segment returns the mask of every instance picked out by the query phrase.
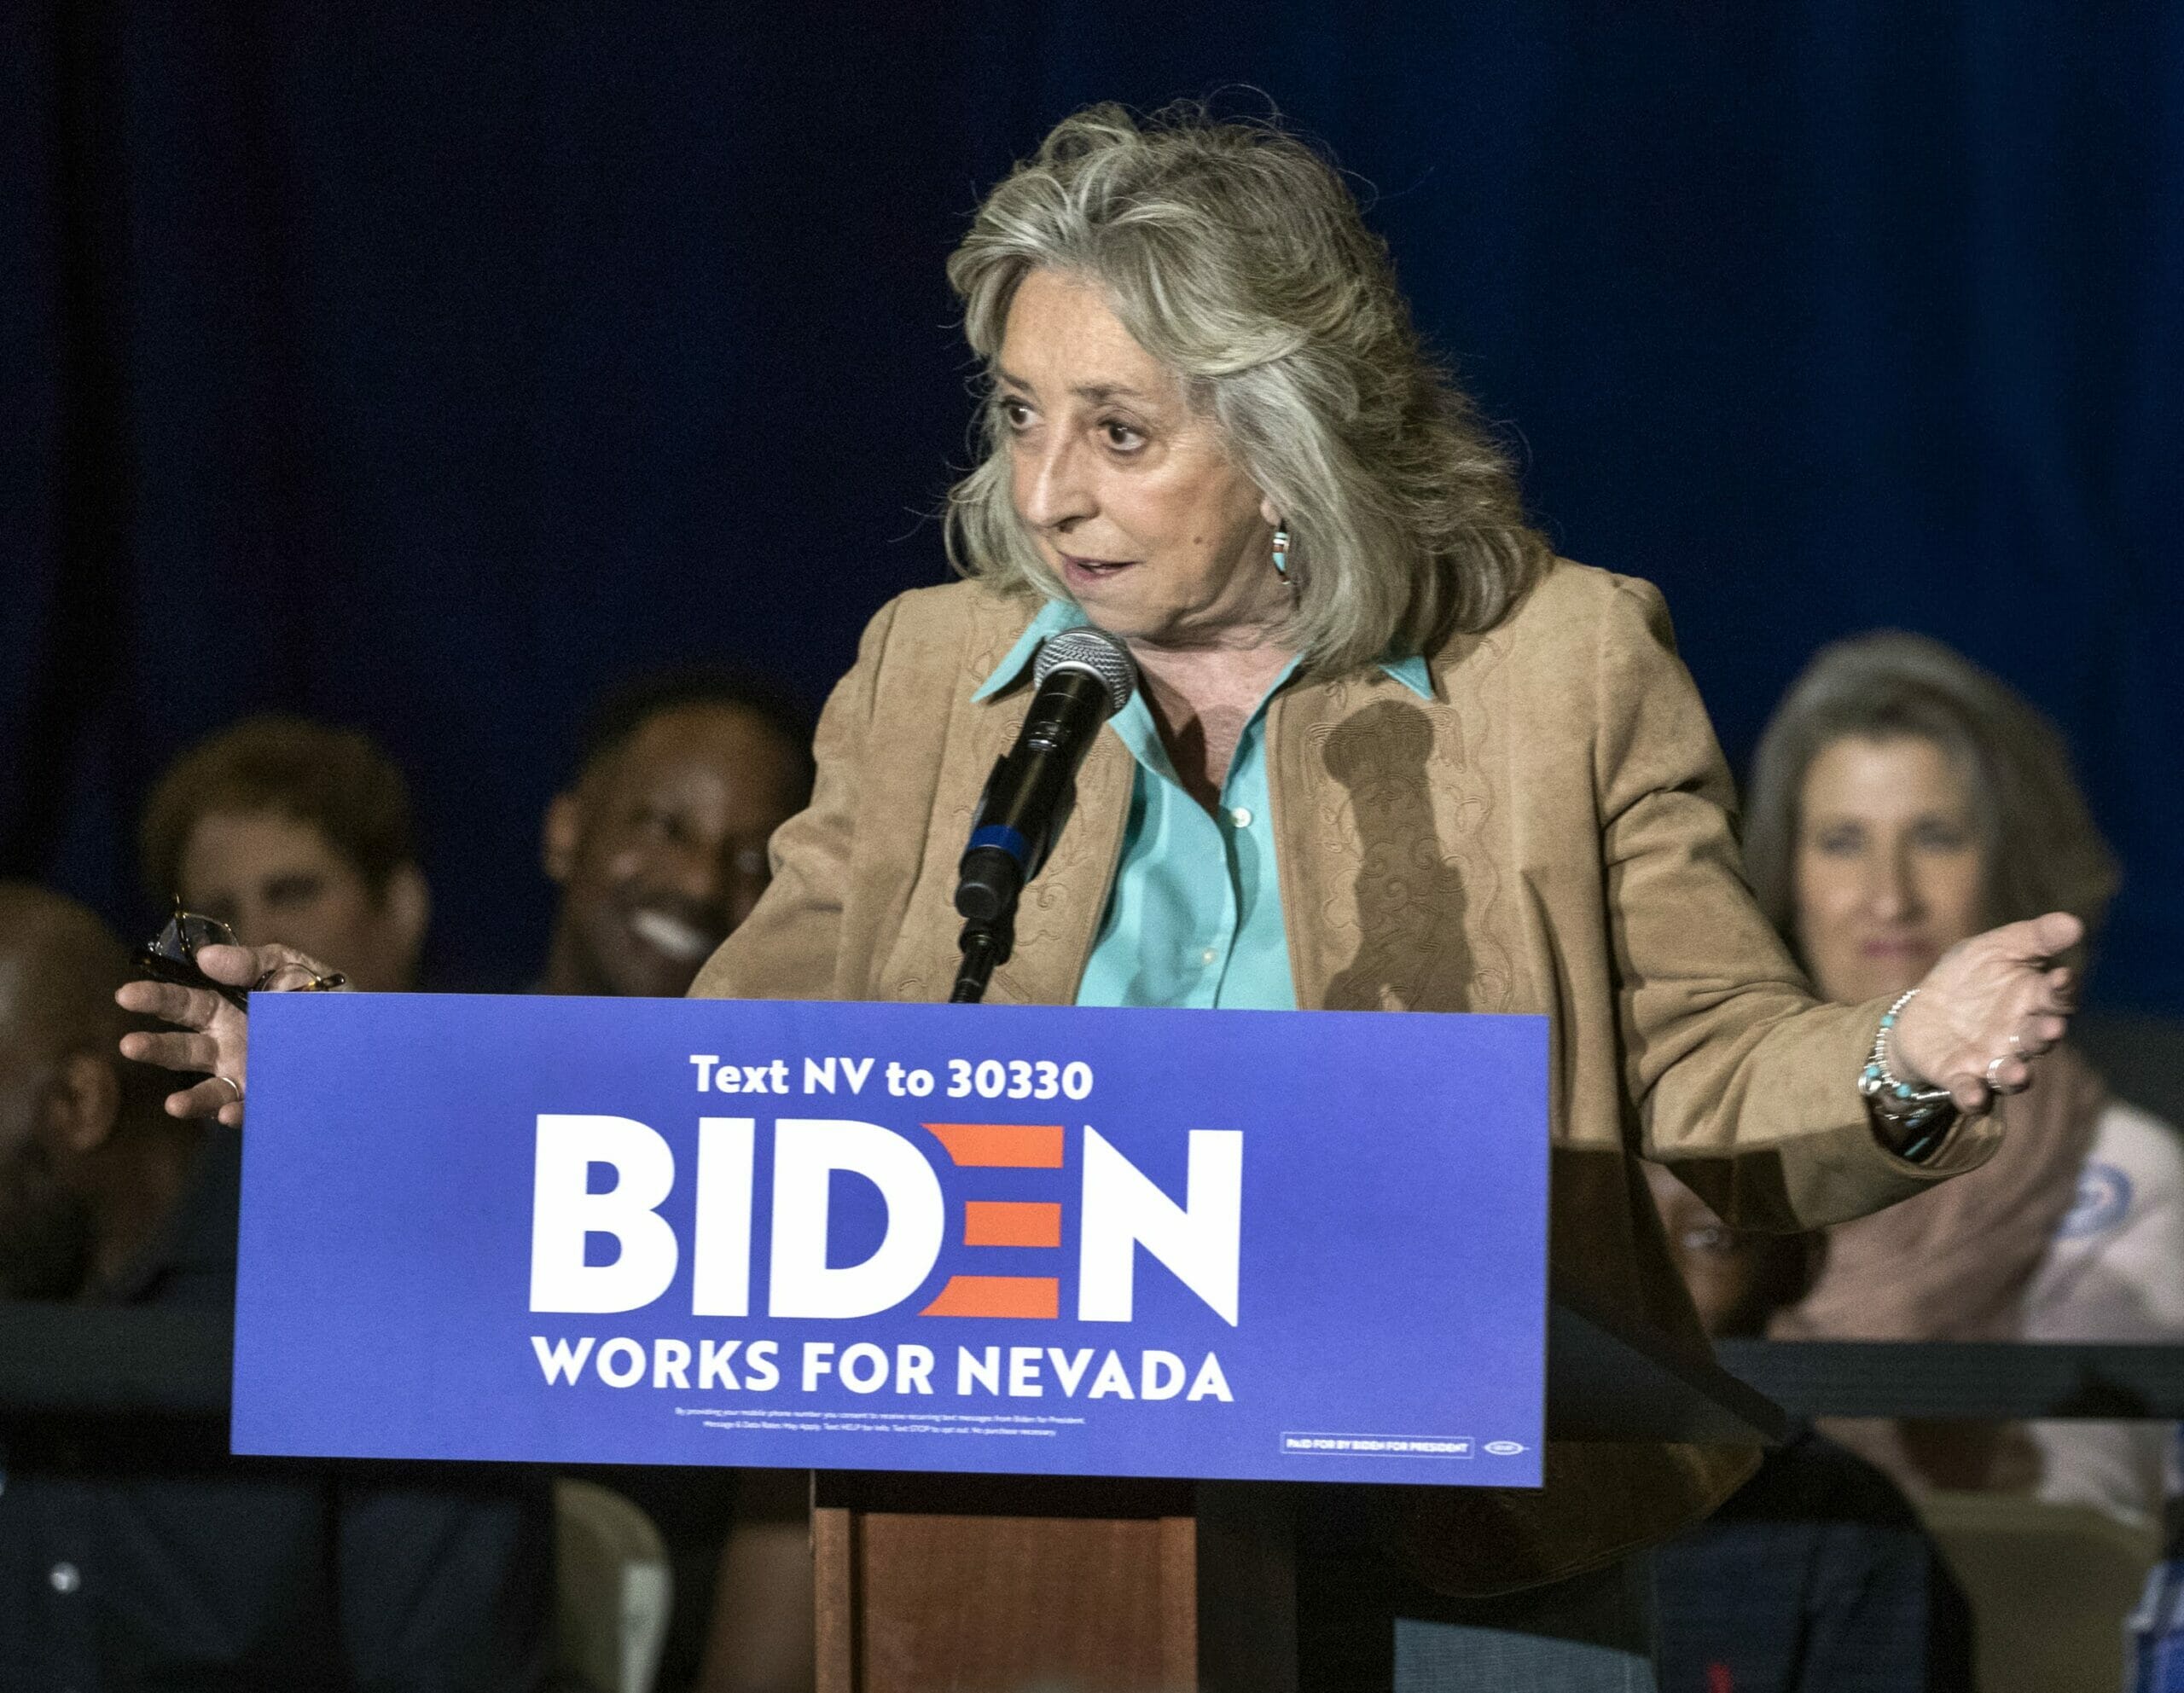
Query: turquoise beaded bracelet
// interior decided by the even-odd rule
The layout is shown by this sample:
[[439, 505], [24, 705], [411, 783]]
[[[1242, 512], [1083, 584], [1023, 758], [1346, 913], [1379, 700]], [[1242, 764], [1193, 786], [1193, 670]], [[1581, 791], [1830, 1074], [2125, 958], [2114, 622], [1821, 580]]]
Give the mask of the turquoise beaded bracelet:
[[1920, 990], [1914, 987], [1899, 996], [1883, 1016], [1867, 1060], [1859, 1076], [1858, 1090], [1875, 1115], [1892, 1128], [1910, 1135], [1930, 1127], [1946, 1112], [1953, 1110], [1952, 1098], [1947, 1087], [1919, 1087], [1895, 1075], [1890, 1062], [1891, 1036], [1904, 1010]]

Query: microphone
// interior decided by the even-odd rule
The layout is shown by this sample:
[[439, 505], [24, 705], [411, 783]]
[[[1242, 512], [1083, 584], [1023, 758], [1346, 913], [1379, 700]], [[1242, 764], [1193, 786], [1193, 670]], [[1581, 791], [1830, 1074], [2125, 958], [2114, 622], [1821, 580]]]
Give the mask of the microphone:
[[1096, 629], [1081, 628], [1048, 639], [1034, 663], [1035, 695], [1014, 745], [996, 764], [981, 797], [960, 867], [955, 907], [966, 919], [964, 972], [956, 983], [956, 1000], [978, 999], [994, 965], [1007, 957], [1009, 925], [1022, 887], [1042, 867], [1066, 818], [1077, 771], [1101, 724], [1126, 704], [1137, 687], [1135, 666], [1118, 640]]

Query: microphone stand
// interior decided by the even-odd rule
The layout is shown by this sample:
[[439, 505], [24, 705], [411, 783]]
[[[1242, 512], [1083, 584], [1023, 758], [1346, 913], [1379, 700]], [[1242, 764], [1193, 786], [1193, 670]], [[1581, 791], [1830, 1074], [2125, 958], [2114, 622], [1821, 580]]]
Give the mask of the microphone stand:
[[979, 1003], [995, 968], [1009, 958], [1013, 945], [1013, 904], [991, 921], [972, 918], [964, 923], [959, 943], [962, 956], [949, 1003]]
[[[967, 849], [961, 863], [955, 906], [965, 919], [959, 942], [961, 959], [949, 1003], [980, 1003], [995, 968], [1008, 960], [1013, 949], [1014, 914], [1025, 878], [1024, 860], [1017, 854], [1026, 853], [1035, 864], [1044, 856], [1043, 847], [1031, 851], [1023, 838], [1012, 828], [993, 832], [1014, 838], [1008, 846], [985, 840]], [[995, 780], [998, 780], [1007, 765], [996, 767]]]

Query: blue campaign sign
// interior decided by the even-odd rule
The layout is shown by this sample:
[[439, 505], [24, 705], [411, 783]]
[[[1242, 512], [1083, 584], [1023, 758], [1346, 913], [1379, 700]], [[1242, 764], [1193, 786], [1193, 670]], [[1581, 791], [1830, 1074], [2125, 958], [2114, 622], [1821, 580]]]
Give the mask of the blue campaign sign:
[[1537, 1486], [1542, 1429], [1547, 1205], [1546, 1025], [1542, 1018], [444, 996], [267, 994], [254, 998], [235, 1360], [233, 1447], [246, 1453]]

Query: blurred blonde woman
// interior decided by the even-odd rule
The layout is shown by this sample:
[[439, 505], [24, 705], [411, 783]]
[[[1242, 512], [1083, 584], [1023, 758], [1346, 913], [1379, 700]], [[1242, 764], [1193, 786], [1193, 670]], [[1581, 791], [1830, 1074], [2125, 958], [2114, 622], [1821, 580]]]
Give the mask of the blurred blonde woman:
[[[1750, 798], [1746, 862], [1763, 907], [1796, 949], [1823, 996], [1845, 1004], [1901, 993], [1967, 936], [2026, 913], [2065, 909], [2096, 931], [2117, 884], [2116, 867], [2075, 784], [2053, 726], [2001, 682], [1937, 642], [1892, 632], [1843, 642], [1823, 650], [1784, 699], [1760, 743]], [[1831, 1230], [1827, 1267], [1803, 1302], [1777, 1318], [1772, 1332], [1787, 1338], [2165, 1342], [2184, 1337], [2184, 1149], [2172, 1128], [2108, 1095], [2098, 1075], [2067, 1044], [2047, 1056], [2036, 1086], [1999, 1107], [2008, 1130], [1995, 1158], [1962, 1180]], [[1911, 1487], [2024, 1487], [2142, 1522], [2158, 1513], [2164, 1424], [2053, 1423], [2013, 1429], [1985, 1425], [1867, 1424], [1831, 1429]]]

